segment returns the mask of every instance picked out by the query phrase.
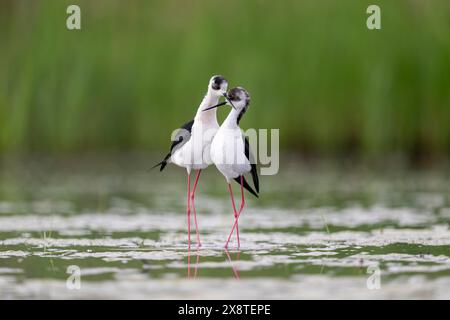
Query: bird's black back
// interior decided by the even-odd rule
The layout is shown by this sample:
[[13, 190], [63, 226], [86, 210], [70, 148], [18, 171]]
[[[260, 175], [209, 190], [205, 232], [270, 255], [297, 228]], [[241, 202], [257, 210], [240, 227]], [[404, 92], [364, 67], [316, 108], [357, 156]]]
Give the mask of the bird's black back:
[[[245, 154], [246, 158], [250, 161], [251, 167], [251, 171], [250, 171], [255, 189], [255, 190], [249, 185], [244, 177], [243, 178], [243, 187], [252, 194], [257, 197], [258, 197], [259, 189], [259, 178], [257, 172], [257, 167], [253, 160], [253, 155], [252, 157], [249, 142], [247, 137], [244, 137], [245, 150]], [[233, 179], [240, 184], [241, 183], [240, 178], [240, 177]]]
[[169, 152], [162, 161], [155, 165], [153, 168], [160, 166], [160, 172], [164, 169], [173, 153], [187, 142], [190, 138], [192, 130], [192, 127], [194, 123], [194, 120], [191, 120], [183, 125], [179, 130], [176, 135], [174, 140], [172, 141]]

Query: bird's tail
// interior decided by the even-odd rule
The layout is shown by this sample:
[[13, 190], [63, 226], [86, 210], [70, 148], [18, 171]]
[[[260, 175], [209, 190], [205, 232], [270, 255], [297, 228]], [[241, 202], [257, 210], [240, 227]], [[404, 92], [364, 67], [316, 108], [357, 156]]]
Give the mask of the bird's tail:
[[160, 171], [161, 171], [165, 168], [168, 163], [168, 159], [169, 159], [171, 155], [169, 153], [162, 161], [153, 166], [150, 170], [151, 170], [159, 166], [160, 166]]
[[164, 160], [151, 167], [151, 170], [159, 166], [160, 166], [160, 171], [162, 171], [165, 167], [167, 164], [168, 163]]
[[[247, 182], [244, 176], [242, 176], [243, 180], [243, 187], [249, 192], [257, 198], [258, 198], [258, 195], [253, 189]], [[240, 185], [241, 184], [240, 177], [238, 177], [236, 178], [233, 179]]]

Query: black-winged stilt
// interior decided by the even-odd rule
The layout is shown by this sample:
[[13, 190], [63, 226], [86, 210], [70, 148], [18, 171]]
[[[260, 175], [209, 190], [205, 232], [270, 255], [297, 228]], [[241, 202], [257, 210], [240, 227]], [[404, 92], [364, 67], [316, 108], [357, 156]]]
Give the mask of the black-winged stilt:
[[[257, 197], [259, 192], [259, 182], [256, 165], [250, 150], [248, 139], [244, 136], [239, 126], [240, 120], [249, 107], [250, 101], [250, 95], [243, 87], [237, 87], [230, 90], [225, 96], [228, 105], [232, 106], [232, 110], [215, 135], [211, 144], [211, 159], [218, 169], [225, 177], [227, 181], [235, 219], [232, 229], [225, 245], [227, 247], [235, 228], [238, 242], [238, 249], [240, 246], [239, 232], [238, 225], [238, 219], [245, 205], [244, 188]], [[230, 181], [233, 179], [241, 185], [241, 203], [239, 211], [236, 210], [234, 198]], [[256, 193], [250, 186], [244, 178], [244, 173], [251, 173]], [[219, 106], [224, 105], [224, 102], [206, 109], [211, 110]]]
[[[206, 94], [199, 106], [194, 119], [183, 125], [177, 133], [171, 145], [170, 150], [163, 160], [153, 167], [160, 166], [161, 172], [169, 162], [187, 169], [187, 205], [186, 209], [188, 224], [188, 247], [190, 248], [190, 223], [191, 203], [193, 208], [197, 240], [197, 246], [201, 246], [197, 221], [195, 203], [195, 194], [201, 171], [213, 163], [210, 158], [210, 147], [212, 139], [219, 128], [216, 115], [216, 108], [209, 108], [214, 105], [218, 105], [219, 98], [226, 94], [228, 83], [224, 77], [220, 76], [213, 76], [210, 80]], [[190, 184], [191, 186], [190, 178], [191, 170], [197, 170], [195, 181], [191, 193]]]

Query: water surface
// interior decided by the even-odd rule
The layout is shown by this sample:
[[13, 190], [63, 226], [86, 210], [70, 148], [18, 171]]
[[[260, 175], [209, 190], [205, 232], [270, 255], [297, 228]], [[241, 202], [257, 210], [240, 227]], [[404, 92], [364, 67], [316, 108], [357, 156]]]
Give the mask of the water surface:
[[[422, 170], [386, 169], [369, 170], [353, 165], [302, 165], [294, 159], [282, 166], [279, 175], [261, 178], [261, 199], [247, 198], [246, 207], [240, 221], [241, 248], [237, 251], [235, 238], [227, 251], [222, 248], [234, 220], [224, 180], [212, 167], [202, 176], [196, 202], [203, 246], [197, 250], [193, 228], [193, 247], [188, 251], [185, 209], [185, 172], [172, 166], [167, 172], [147, 171], [152, 162], [144, 159], [103, 158], [74, 161], [4, 161], [0, 174], [0, 298], [106, 298], [110, 299], [153, 298], [231, 298], [235, 299], [282, 298], [292, 299], [309, 298], [430, 298], [435, 299], [450, 298], [450, 211], [448, 173], [445, 169]], [[69, 266], [77, 266], [81, 273], [80, 289], [67, 284]]]

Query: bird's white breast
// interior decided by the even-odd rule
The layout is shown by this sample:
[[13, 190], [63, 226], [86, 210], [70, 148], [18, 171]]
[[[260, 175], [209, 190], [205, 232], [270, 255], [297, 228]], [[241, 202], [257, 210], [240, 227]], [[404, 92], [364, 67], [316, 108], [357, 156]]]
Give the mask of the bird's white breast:
[[219, 97], [208, 91], [208, 92], [203, 99], [198, 109], [192, 126], [190, 139], [181, 147], [172, 154], [170, 161], [182, 167], [186, 167], [189, 173], [191, 169], [203, 169], [212, 164], [210, 157], [210, 146], [213, 138], [219, 128], [216, 115], [216, 109], [212, 109], [208, 111], [204, 111], [205, 109], [218, 103]]
[[245, 147], [242, 133], [239, 127], [233, 128], [229, 128], [221, 127], [213, 139], [211, 146], [211, 159], [221, 173], [226, 177], [228, 181], [233, 178], [235, 178], [251, 170], [250, 162], [248, 160], [245, 155]]
[[210, 145], [219, 127], [216, 120], [209, 123], [203, 123], [199, 121], [195, 121], [192, 127], [190, 140], [173, 154], [171, 159], [173, 163], [183, 167], [187, 167], [190, 169], [203, 169], [212, 164], [210, 156]]

